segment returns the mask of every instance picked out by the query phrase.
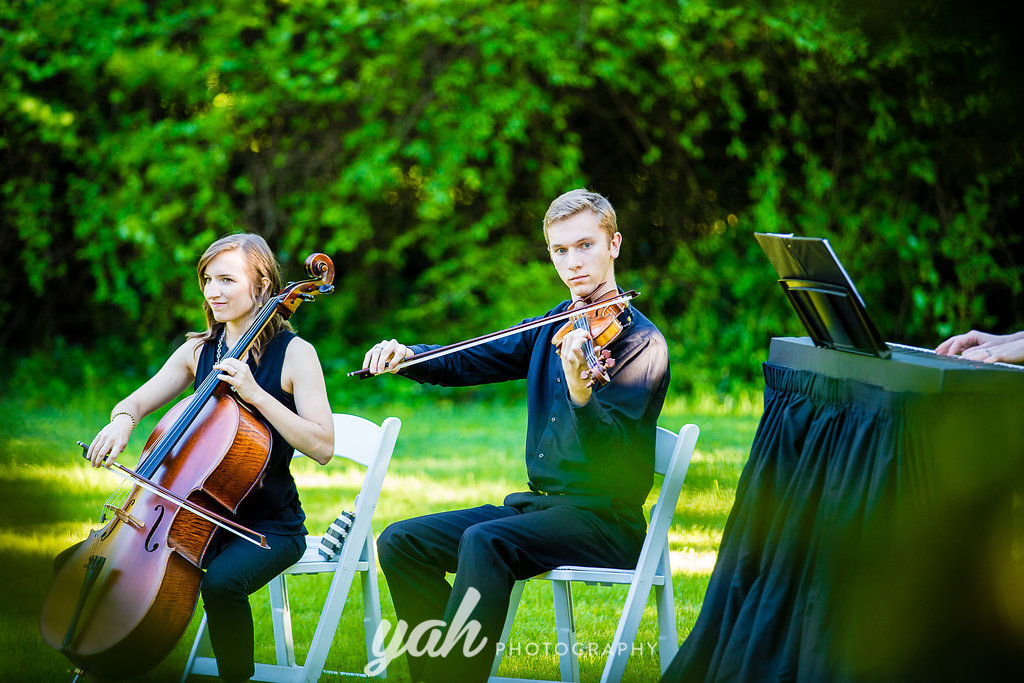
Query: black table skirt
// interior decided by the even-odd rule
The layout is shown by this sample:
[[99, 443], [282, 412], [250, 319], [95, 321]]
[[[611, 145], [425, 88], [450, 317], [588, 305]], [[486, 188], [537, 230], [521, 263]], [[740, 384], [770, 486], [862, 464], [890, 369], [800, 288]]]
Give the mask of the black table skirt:
[[893, 393], [874, 386], [765, 363], [765, 409], [742, 475], [699, 617], [662, 681], [868, 681], [1005, 680], [1006, 674], [1024, 673], [1024, 592], [1019, 493], [1024, 490], [1023, 397]]

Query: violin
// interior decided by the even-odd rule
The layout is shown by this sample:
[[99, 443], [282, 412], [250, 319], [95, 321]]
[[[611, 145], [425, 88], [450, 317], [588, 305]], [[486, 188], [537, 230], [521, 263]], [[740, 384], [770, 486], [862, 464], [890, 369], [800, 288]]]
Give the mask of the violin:
[[[617, 338], [624, 328], [618, 316], [629, 306], [629, 302], [613, 292], [593, 302], [589, 298], [579, 300], [570, 305], [570, 310], [575, 313], [555, 334], [551, 341], [560, 355], [562, 342], [567, 334], [575, 329], [588, 329], [589, 335], [582, 346], [588, 367], [581, 379], [587, 379], [587, 388], [596, 383], [603, 386], [611, 380], [607, 370], [614, 366], [615, 361], [605, 347]], [[586, 306], [592, 304], [605, 304], [599, 307]], [[595, 352], [595, 347], [600, 348], [600, 353]], [[585, 306], [585, 312], [581, 312]]]
[[[177, 403], [161, 419], [147, 441], [135, 470], [117, 464], [108, 469], [126, 478], [132, 485], [114, 492], [103, 507], [100, 524], [60, 567], [43, 604], [39, 629], [45, 642], [65, 655], [81, 671], [103, 678], [136, 677], [166, 658], [188, 626], [198, 602], [202, 559], [218, 527], [267, 548], [265, 538], [227, 518], [259, 483], [269, 459], [271, 440], [269, 428], [217, 378], [221, 371], [213, 370], [190, 396]], [[276, 313], [287, 319], [300, 303], [333, 290], [334, 267], [329, 257], [320, 253], [309, 256], [304, 263], [311, 279], [287, 285], [258, 311], [249, 329], [228, 352], [228, 358], [242, 359]]]
[[[599, 338], [598, 345], [604, 347], [621, 332], [621, 322], [609, 320], [628, 307], [628, 301], [639, 296], [639, 292], [632, 290], [622, 293], [614, 292], [605, 298], [593, 302], [587, 297], [574, 303], [570, 310], [546, 316], [474, 338], [414, 354], [399, 362], [395, 367], [401, 369], [483, 344], [561, 321], [570, 321], [560, 330], [561, 336], [556, 345], [560, 350], [561, 341], [571, 328], [567, 325], [576, 325], [578, 317], [590, 321], [586, 316], [592, 312], [601, 313], [592, 318], [596, 326], [591, 331], [592, 337]], [[592, 341], [589, 352], [594, 362], [593, 367], [588, 357], [588, 369], [603, 379], [596, 380], [604, 383], [608, 381], [607, 372], [597, 370], [612, 367], [614, 362], [604, 350], [599, 354], [594, 354]], [[375, 376], [368, 368], [348, 372], [346, 376], [366, 379]]]

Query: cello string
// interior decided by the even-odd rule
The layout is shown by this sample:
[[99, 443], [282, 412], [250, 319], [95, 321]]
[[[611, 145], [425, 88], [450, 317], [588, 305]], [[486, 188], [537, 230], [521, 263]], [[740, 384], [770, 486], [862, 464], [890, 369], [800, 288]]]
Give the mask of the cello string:
[[108, 497], [101, 512], [101, 521], [106, 520], [107, 510], [107, 505], [111, 508], [120, 508], [128, 498], [130, 492], [122, 480], [118, 485], [111, 493]]
[[[170, 448], [179, 441], [182, 434], [194, 420], [212, 394], [215, 387], [221, 380], [217, 379], [219, 371], [212, 369], [193, 394], [194, 400], [165, 432], [150, 451], [145, 460], [137, 465], [136, 472], [150, 478], [169, 453]], [[286, 292], [282, 292], [270, 298], [262, 307], [256, 319], [246, 332], [227, 353], [226, 358], [234, 359], [242, 356], [259, 333], [270, 320], [279, 305], [283, 302]]]

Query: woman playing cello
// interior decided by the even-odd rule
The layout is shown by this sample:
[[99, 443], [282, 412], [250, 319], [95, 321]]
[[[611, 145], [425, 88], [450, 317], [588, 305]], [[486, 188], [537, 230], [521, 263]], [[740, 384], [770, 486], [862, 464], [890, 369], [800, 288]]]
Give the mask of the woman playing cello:
[[223, 680], [246, 680], [254, 674], [253, 621], [247, 597], [297, 560], [305, 549], [304, 515], [289, 467], [293, 449], [297, 449], [323, 465], [331, 459], [334, 445], [333, 424], [322, 368], [313, 345], [296, 336], [287, 320], [277, 313], [264, 328], [244, 359], [228, 358], [228, 350], [246, 332], [260, 307], [282, 286], [278, 263], [264, 239], [256, 234], [234, 234], [223, 237], [209, 247], [198, 262], [197, 270], [203, 294], [207, 330], [190, 334], [153, 377], [113, 407], [110, 421], [91, 441], [87, 455], [93, 466], [110, 465], [124, 449], [139, 420], [175, 399], [191, 383], [194, 387], [215, 369], [220, 377], [268, 426], [272, 436], [270, 456], [261, 483], [240, 503], [235, 521], [266, 536], [269, 551], [219, 530], [203, 558], [205, 573], [201, 589], [212, 644]]

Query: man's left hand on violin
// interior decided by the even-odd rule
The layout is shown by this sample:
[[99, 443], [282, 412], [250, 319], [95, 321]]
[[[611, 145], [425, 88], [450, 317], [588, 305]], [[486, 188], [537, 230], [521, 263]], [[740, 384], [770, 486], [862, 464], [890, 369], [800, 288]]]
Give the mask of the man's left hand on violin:
[[[592, 381], [591, 372], [586, 356], [585, 345], [592, 339], [589, 331], [585, 329], [573, 329], [563, 337], [559, 352], [570, 398], [578, 405], [583, 405], [588, 401], [592, 391], [590, 385]], [[600, 347], [594, 347], [594, 352], [600, 354]]]

